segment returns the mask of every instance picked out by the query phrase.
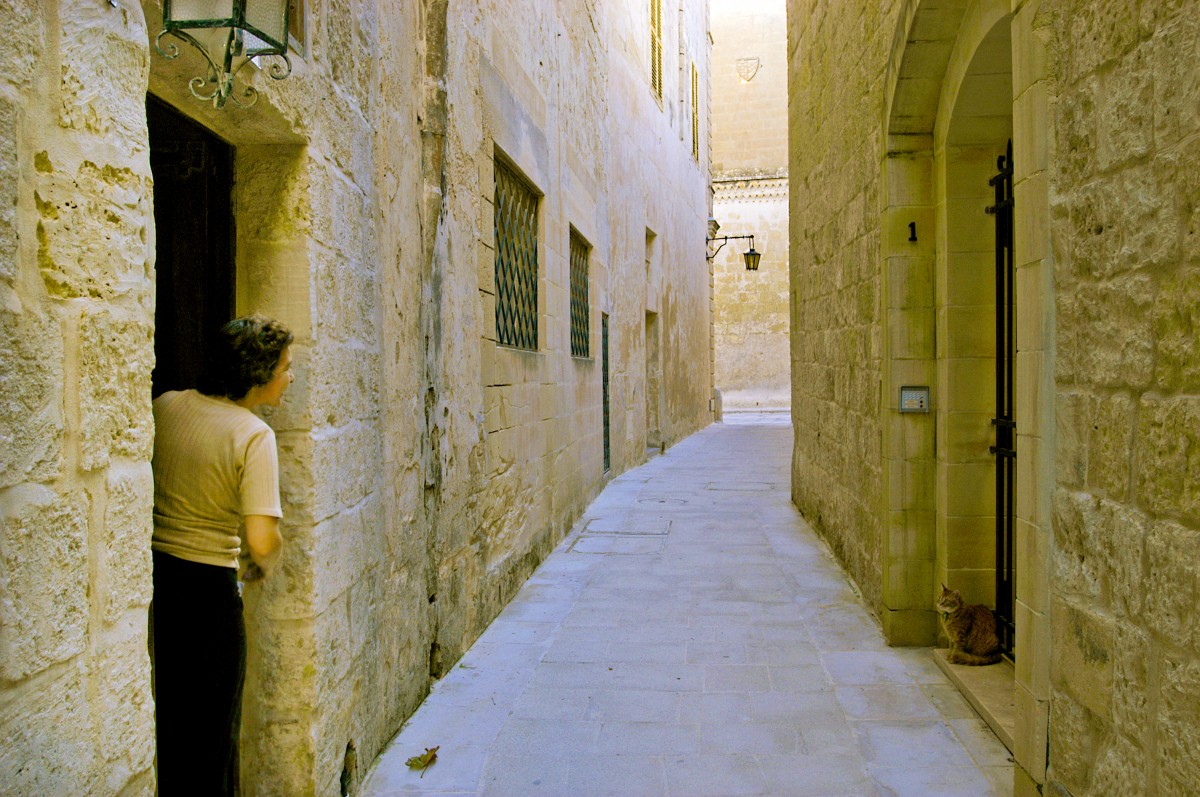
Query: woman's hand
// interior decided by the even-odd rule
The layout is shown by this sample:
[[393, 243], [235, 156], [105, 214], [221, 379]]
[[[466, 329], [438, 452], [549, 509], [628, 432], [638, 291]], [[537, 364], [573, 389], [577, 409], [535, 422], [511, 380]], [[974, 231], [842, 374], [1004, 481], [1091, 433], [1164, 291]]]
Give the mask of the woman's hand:
[[253, 562], [249, 562], [244, 569], [241, 577], [241, 581], [246, 582], [252, 582], [260, 580], [264, 578], [265, 574], [259, 566]]
[[[251, 581], [263, 577], [270, 572], [278, 558], [282, 547], [282, 539], [278, 525], [279, 519], [271, 516], [257, 515], [245, 515], [244, 520], [247, 545], [252, 561], [243, 577], [243, 581]], [[250, 576], [254, 570], [258, 571], [258, 575]]]

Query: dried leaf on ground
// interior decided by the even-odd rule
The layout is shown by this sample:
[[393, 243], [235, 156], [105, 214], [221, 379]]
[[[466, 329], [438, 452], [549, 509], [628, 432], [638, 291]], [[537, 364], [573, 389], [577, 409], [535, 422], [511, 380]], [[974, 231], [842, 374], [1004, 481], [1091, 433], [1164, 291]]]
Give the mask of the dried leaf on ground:
[[426, 769], [437, 760], [437, 752], [441, 746], [436, 746], [431, 748], [426, 748], [422, 755], [412, 757], [407, 759], [406, 763], [409, 768], [415, 770], [421, 770], [421, 778], [423, 778]]

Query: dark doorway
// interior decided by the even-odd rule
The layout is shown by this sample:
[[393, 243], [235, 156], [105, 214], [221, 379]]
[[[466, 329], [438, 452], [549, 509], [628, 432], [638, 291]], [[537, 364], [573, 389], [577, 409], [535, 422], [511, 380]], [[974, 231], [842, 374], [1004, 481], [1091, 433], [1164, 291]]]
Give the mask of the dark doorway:
[[166, 391], [196, 387], [209, 333], [235, 316], [234, 230], [232, 208], [233, 147], [155, 97], [147, 96], [147, 107], [156, 235], [155, 368], [152, 375], [152, 394], [156, 396]]
[[994, 188], [995, 204], [987, 209], [995, 218], [996, 240], [995, 255], [996, 335], [996, 413], [992, 423], [996, 430], [996, 444], [989, 449], [996, 458], [996, 611], [1000, 640], [1005, 653], [1012, 659], [1015, 645], [1015, 608], [1014, 513], [1015, 509], [1016, 429], [1014, 387], [1015, 367], [1015, 285], [1014, 252], [1013, 151], [1010, 139], [1005, 154], [997, 159], [998, 172], [988, 183]]

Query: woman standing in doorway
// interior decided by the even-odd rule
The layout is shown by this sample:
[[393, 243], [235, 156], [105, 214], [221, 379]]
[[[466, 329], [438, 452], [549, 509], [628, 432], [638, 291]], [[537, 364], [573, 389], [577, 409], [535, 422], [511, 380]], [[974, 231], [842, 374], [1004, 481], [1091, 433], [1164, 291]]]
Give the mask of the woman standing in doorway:
[[239, 556], [250, 554], [242, 580], [261, 579], [278, 559], [282, 541], [278, 525], [281, 512], [276, 444], [273, 430], [250, 410], [262, 405], [278, 406], [291, 381], [291, 332], [280, 323], [257, 315], [233, 320], [222, 328], [211, 346], [199, 389], [167, 392], [155, 399], [153, 578], [152, 620], [159, 794], [166, 797], [182, 794], [233, 795], [238, 781], [237, 741], [245, 669], [246, 641], [238, 576]]

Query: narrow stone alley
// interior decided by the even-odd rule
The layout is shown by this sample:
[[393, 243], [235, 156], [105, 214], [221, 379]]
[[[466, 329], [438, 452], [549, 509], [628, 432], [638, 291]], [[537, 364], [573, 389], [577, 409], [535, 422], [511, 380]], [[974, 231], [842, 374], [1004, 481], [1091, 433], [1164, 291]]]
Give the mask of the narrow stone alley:
[[[1009, 794], [1013, 771], [1007, 751], [933, 663], [929, 649], [888, 648], [874, 620], [829, 554], [790, 502], [788, 487], [791, 429], [787, 414], [737, 415], [692, 436], [646, 464], [614, 479], [514, 600], [430, 695], [381, 756], [363, 789], [364, 795], [597, 795], [702, 795], [963, 795]], [[406, 760], [436, 746], [438, 759], [423, 773], [407, 768]]]

